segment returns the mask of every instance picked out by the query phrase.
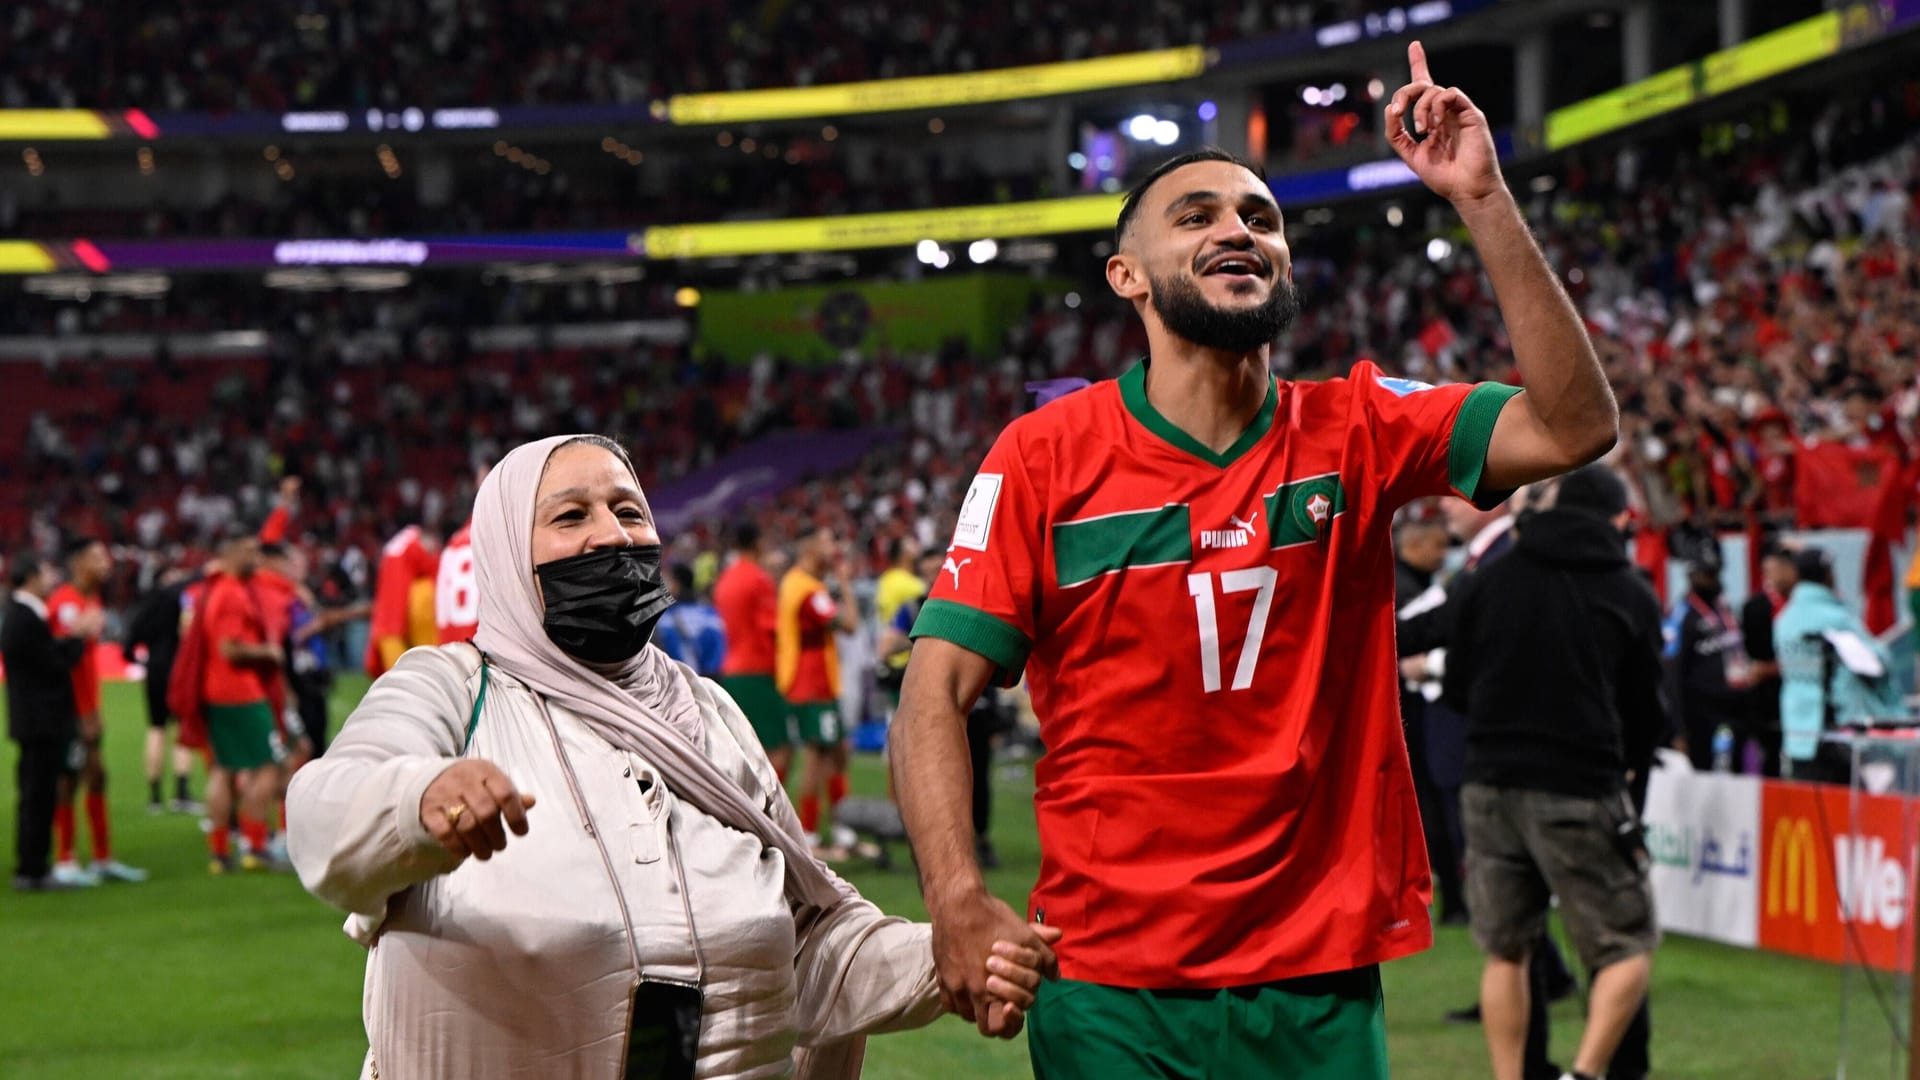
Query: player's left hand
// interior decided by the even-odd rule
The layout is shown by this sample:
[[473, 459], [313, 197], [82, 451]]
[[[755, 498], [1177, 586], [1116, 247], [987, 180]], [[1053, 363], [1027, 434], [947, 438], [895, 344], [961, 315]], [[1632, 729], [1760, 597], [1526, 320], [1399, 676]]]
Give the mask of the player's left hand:
[[[1459, 206], [1497, 195], [1505, 190], [1490, 126], [1485, 114], [1457, 87], [1435, 85], [1430, 75], [1423, 46], [1416, 40], [1407, 48], [1412, 80], [1394, 94], [1384, 112], [1389, 143], [1428, 188]], [[1403, 117], [1410, 113], [1423, 138], [1417, 142], [1406, 130]]]

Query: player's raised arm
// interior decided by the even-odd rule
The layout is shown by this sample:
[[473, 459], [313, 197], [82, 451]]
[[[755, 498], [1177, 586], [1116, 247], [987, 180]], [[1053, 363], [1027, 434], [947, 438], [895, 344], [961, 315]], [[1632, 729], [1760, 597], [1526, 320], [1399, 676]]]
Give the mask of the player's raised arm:
[[[1491, 129], [1485, 116], [1458, 87], [1434, 85], [1419, 41], [1408, 46], [1412, 80], [1392, 97], [1384, 115], [1390, 143], [1430, 190], [1448, 199], [1462, 216], [1494, 288], [1525, 389], [1503, 408], [1488, 446], [1483, 483], [1490, 489], [1509, 489], [1568, 471], [1604, 455], [1618, 440], [1618, 407], [1580, 316], [1542, 254], [1500, 172]], [[1410, 115], [1415, 134], [1407, 133], [1406, 117]]]

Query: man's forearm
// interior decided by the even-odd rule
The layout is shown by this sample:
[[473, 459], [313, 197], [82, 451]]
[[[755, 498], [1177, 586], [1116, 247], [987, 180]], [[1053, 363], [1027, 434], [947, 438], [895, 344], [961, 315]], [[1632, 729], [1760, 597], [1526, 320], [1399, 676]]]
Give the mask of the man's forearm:
[[1618, 433], [1617, 404], [1581, 317], [1534, 239], [1511, 193], [1503, 190], [1492, 197], [1458, 207], [1495, 292], [1532, 411], [1547, 432], [1572, 444], [1587, 442], [1604, 416], [1607, 432]]
[[909, 668], [909, 686], [903, 689], [902, 706], [891, 727], [895, 793], [921, 874], [923, 895], [930, 910], [936, 910], [947, 900], [986, 888], [974, 852], [975, 838], [970, 817], [971, 779], [964, 715], [945, 701], [928, 701], [911, 692], [912, 672]]

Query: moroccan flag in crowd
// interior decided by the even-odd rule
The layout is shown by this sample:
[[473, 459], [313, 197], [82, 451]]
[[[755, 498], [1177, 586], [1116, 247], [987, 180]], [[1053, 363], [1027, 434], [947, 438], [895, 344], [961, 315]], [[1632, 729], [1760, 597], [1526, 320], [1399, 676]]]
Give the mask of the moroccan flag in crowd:
[[1801, 528], [1863, 528], [1871, 530], [1861, 585], [1865, 603], [1865, 622], [1869, 630], [1879, 634], [1894, 625], [1896, 618], [1893, 594], [1894, 573], [1892, 548], [1902, 541], [1913, 496], [1914, 477], [1893, 452], [1881, 447], [1855, 448], [1835, 443], [1804, 445], [1795, 456], [1796, 519]]
[[1802, 529], [1835, 528], [1874, 528], [1888, 488], [1901, 486], [1901, 464], [1895, 455], [1882, 447], [1854, 448], [1838, 443], [1816, 443], [1802, 446], [1795, 455], [1796, 523]]

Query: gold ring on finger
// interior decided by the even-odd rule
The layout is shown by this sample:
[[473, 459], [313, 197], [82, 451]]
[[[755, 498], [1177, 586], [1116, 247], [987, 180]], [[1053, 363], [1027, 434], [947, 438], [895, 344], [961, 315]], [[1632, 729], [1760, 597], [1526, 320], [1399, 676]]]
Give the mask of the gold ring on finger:
[[450, 826], [457, 827], [460, 816], [469, 808], [463, 803], [449, 805], [443, 808], [443, 812]]

